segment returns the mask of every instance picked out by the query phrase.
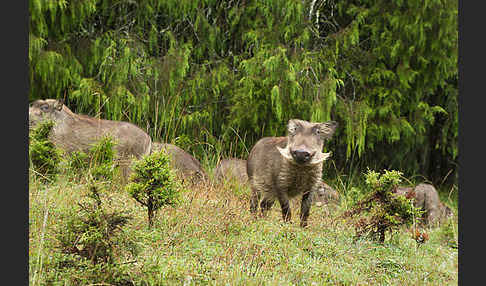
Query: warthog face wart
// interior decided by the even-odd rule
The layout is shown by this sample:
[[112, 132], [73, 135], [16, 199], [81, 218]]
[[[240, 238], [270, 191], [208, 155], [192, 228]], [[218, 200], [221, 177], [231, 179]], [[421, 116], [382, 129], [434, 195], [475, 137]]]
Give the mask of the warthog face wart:
[[332, 153], [322, 153], [321, 151], [323, 147], [324, 140], [329, 139], [332, 137], [338, 124], [334, 121], [330, 121], [323, 123], [313, 123], [297, 119], [293, 119], [288, 122], [287, 133], [288, 143], [285, 149], [277, 147], [282, 156], [288, 160], [290, 160], [298, 164], [305, 165], [307, 164], [312, 165], [320, 163], [327, 159]]
[[323, 123], [316, 123], [295, 119], [288, 121], [286, 137], [265, 137], [259, 140], [252, 148], [247, 160], [247, 172], [252, 192], [250, 211], [256, 214], [259, 204], [264, 216], [277, 199], [281, 205], [283, 221], [290, 221], [291, 215], [289, 204], [289, 199], [302, 194], [301, 211], [301, 226], [306, 227], [312, 200], [311, 194], [317, 190], [321, 181], [323, 161], [329, 157], [331, 153], [322, 153], [324, 141], [332, 137], [338, 124], [334, 120]]

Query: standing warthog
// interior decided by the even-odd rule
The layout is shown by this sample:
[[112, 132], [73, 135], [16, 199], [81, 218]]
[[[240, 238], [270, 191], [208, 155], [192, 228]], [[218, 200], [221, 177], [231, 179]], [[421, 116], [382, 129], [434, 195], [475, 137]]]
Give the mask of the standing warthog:
[[397, 188], [395, 192], [400, 195], [406, 196], [407, 194], [413, 195], [414, 206], [423, 210], [424, 211], [424, 222], [428, 225], [436, 225], [442, 222], [449, 217], [452, 216], [452, 210], [447, 206], [440, 201], [437, 191], [432, 184], [421, 183], [414, 188], [408, 187], [401, 187]]
[[207, 175], [199, 161], [187, 152], [179, 147], [175, 145], [167, 143], [163, 143], [153, 142], [152, 147], [152, 152], [157, 152], [163, 149], [170, 155], [171, 159], [171, 166], [177, 171], [178, 175], [185, 179], [186, 178], [190, 179], [192, 183], [195, 183], [207, 179]]
[[220, 161], [216, 167], [214, 173], [214, 177], [216, 181], [220, 182], [226, 180], [233, 180], [237, 181], [241, 185], [248, 183], [248, 177], [246, 169], [246, 164], [247, 164], [246, 160], [242, 159], [234, 158], [227, 158]]
[[[306, 227], [312, 201], [311, 192], [316, 190], [321, 182], [323, 161], [329, 157], [331, 153], [322, 153], [324, 141], [331, 138], [337, 127], [337, 122], [331, 121], [323, 123], [313, 123], [303, 120], [293, 119], [288, 122], [286, 137], [266, 137], [259, 140], [251, 150], [247, 162], [247, 171], [252, 192], [250, 208], [252, 213], [256, 213], [259, 202], [263, 216], [272, 206], [277, 198], [280, 204], [284, 221], [288, 222], [291, 218], [291, 213], [288, 200], [302, 193], [300, 221], [300, 227]], [[260, 204], [262, 194], [263, 198]]]
[[313, 193], [312, 191], [312, 201], [317, 205], [315, 206], [320, 206], [327, 205], [333, 203], [338, 203], [340, 200], [339, 193], [330, 186], [324, 182], [321, 182], [321, 183], [318, 187]]
[[35, 100], [29, 108], [29, 128], [33, 127], [43, 120], [52, 120], [55, 124], [49, 136], [49, 137], [57, 147], [64, 150], [69, 153], [76, 151], [80, 151], [87, 152], [91, 146], [105, 136], [111, 136], [114, 140], [116, 144], [114, 148], [117, 152], [119, 158], [129, 158], [133, 156], [140, 158], [145, 155], [150, 153], [152, 141], [149, 135], [141, 129], [135, 125], [127, 122], [99, 119], [74, 113], [60, 101], [53, 99]]

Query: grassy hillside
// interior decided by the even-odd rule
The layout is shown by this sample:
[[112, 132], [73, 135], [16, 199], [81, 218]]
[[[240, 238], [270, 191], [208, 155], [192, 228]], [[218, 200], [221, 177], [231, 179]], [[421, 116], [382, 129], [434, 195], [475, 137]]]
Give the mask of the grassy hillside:
[[333, 185], [342, 196], [341, 204], [336, 209], [312, 206], [308, 229], [302, 229], [298, 226], [299, 204], [294, 202], [292, 208], [292, 223], [286, 224], [282, 222], [279, 204], [275, 204], [268, 217], [263, 219], [254, 219], [249, 211], [249, 189], [229, 183], [220, 186], [209, 184], [189, 187], [184, 194], [181, 204], [176, 207], [163, 207], [158, 211], [152, 229], [148, 231], [146, 211], [125, 191], [117, 178], [100, 189], [102, 205], [108, 210], [122, 210], [128, 212], [132, 217], [119, 234], [121, 238], [114, 245], [114, 264], [109, 266], [96, 265], [80, 262], [71, 254], [62, 253], [58, 237], [68, 231], [66, 224], [69, 218], [80, 214], [79, 203], [89, 201], [89, 191], [85, 176], [75, 180], [69, 174], [61, 174], [56, 183], [49, 186], [43, 184], [31, 174], [29, 189], [29, 285], [36, 285], [458, 285], [458, 273], [457, 226], [457, 201], [442, 194], [443, 201], [453, 208], [455, 216], [452, 220], [438, 228], [427, 230], [430, 239], [419, 246], [406, 228], [388, 238], [383, 245], [364, 239], [354, 239], [354, 228], [351, 222], [336, 218], [352, 203], [352, 194], [360, 191], [359, 184], [346, 189], [339, 184], [339, 177]]

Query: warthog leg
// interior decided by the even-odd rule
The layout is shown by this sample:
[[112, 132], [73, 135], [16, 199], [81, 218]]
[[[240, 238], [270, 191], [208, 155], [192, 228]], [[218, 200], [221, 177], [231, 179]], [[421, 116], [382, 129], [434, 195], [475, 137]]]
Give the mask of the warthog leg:
[[270, 210], [273, 205], [275, 200], [270, 198], [265, 198], [261, 201], [260, 205], [262, 213], [262, 216], [266, 216], [267, 212]]
[[291, 212], [288, 198], [281, 195], [281, 196], [278, 197], [282, 212], [282, 216], [284, 221], [286, 222], [290, 222], [291, 218]]
[[308, 193], [304, 193], [302, 197], [301, 208], [301, 213], [300, 217], [301, 219], [300, 226], [302, 227], [306, 227], [307, 225], [307, 220], [309, 216], [311, 203], [312, 203], [311, 194], [310, 192], [306, 192]]

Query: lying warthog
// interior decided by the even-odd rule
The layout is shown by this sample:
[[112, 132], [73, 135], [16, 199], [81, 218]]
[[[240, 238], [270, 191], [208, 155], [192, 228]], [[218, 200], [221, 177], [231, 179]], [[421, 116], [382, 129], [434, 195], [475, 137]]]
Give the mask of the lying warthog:
[[428, 225], [436, 225], [442, 222], [452, 215], [452, 210], [447, 206], [440, 201], [437, 191], [432, 184], [421, 183], [414, 188], [408, 187], [401, 187], [397, 188], [395, 192], [400, 195], [413, 195], [414, 202], [414, 206], [421, 209], [425, 211], [424, 216], [424, 222]]
[[317, 206], [321, 206], [325, 205], [338, 203], [340, 200], [339, 193], [327, 184], [323, 182], [322, 181], [319, 187], [318, 187], [316, 191], [312, 192], [312, 200], [316, 205]]
[[234, 158], [228, 158], [220, 161], [216, 167], [214, 173], [214, 177], [216, 181], [220, 182], [226, 180], [236, 180], [239, 184], [243, 185], [248, 182], [248, 177], [246, 169], [246, 164], [247, 164], [246, 160], [242, 159]]
[[68, 153], [75, 151], [80, 151], [87, 152], [91, 146], [105, 136], [111, 136], [114, 140], [116, 144], [114, 148], [117, 152], [119, 158], [125, 158], [129, 159], [132, 155], [138, 158], [150, 153], [152, 141], [149, 135], [141, 129], [135, 125], [127, 122], [106, 120], [73, 113], [70, 109], [61, 102], [55, 99], [35, 100], [29, 108], [29, 128], [33, 127], [43, 120], [53, 120], [55, 124], [49, 136], [49, 137], [57, 147], [64, 150]]
[[163, 149], [167, 151], [171, 158], [171, 163], [172, 167], [176, 170], [179, 176], [184, 179], [186, 178], [190, 179], [193, 184], [202, 180], [206, 180], [208, 176], [202, 167], [201, 163], [194, 157], [184, 150], [175, 145], [167, 143], [163, 143], [153, 142], [152, 147], [152, 152], [157, 152]]
[[263, 196], [260, 206], [263, 216], [273, 205], [277, 198], [280, 204], [284, 221], [288, 222], [292, 218], [288, 200], [302, 193], [300, 221], [300, 227], [306, 227], [312, 201], [311, 191], [316, 190], [321, 182], [323, 161], [329, 157], [331, 153], [322, 153], [324, 141], [331, 138], [337, 127], [337, 122], [331, 121], [324, 123], [313, 123], [303, 120], [293, 119], [288, 122], [287, 130], [288, 136], [284, 137], [266, 137], [259, 140], [251, 150], [247, 162], [247, 171], [252, 192], [250, 208], [251, 212], [256, 214], [261, 197]]

